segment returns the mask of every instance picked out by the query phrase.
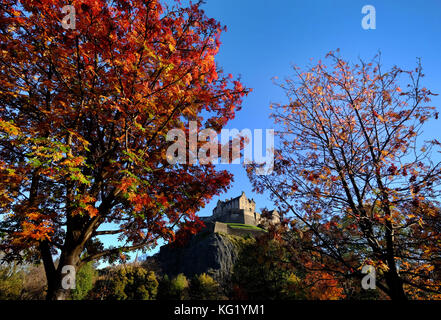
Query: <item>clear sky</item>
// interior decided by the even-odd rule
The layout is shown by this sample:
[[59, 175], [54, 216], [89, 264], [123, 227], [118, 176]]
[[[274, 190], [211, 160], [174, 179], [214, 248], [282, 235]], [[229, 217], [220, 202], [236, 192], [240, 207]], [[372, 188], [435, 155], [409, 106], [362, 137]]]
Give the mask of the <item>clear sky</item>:
[[[342, 57], [355, 62], [358, 58], [369, 59], [381, 50], [384, 67], [396, 65], [405, 69], [415, 68], [416, 58], [421, 57], [425, 75], [423, 85], [436, 93], [441, 93], [441, 1], [437, 0], [412, 1], [404, 0], [399, 1], [383, 0], [372, 1], [344, 0], [207, 0], [203, 7], [208, 17], [215, 18], [229, 29], [221, 38], [222, 45], [216, 60], [226, 73], [241, 74], [243, 84], [254, 90], [244, 101], [242, 110], [237, 113], [236, 119], [229, 123], [228, 128], [273, 129], [273, 122], [269, 118], [271, 102], [286, 102], [283, 92], [273, 84], [272, 78], [276, 76], [282, 79], [293, 75], [291, 65], [306, 66], [312, 57], [316, 61], [323, 58], [327, 52], [339, 48]], [[219, 198], [223, 199], [238, 196], [242, 190], [255, 199], [257, 208], [272, 207], [267, 195], [252, 194], [252, 187], [241, 165], [224, 165], [219, 167], [229, 170], [234, 174], [235, 180], [228, 192]], [[376, 10], [376, 30], [364, 30], [360, 24], [364, 15], [361, 11], [364, 5], [373, 5]], [[440, 138], [440, 123], [430, 122], [426, 124], [425, 134], [432, 138]], [[214, 198], [200, 213], [201, 216], [210, 215], [218, 199]], [[433, 105], [438, 107], [441, 103], [441, 96], [433, 98]]]
[[[441, 93], [441, 1], [393, 1], [389, 0], [369, 1], [347, 0], [343, 1], [329, 0], [208, 0], [203, 7], [207, 15], [216, 19], [227, 26], [228, 30], [221, 38], [222, 44], [217, 60], [225, 71], [234, 75], [241, 74], [243, 83], [254, 90], [244, 101], [242, 110], [238, 112], [235, 120], [229, 123], [228, 128], [259, 128], [264, 129], [273, 128], [273, 122], [269, 118], [271, 102], [286, 102], [283, 91], [273, 84], [272, 78], [276, 76], [280, 79], [294, 75], [291, 68], [293, 64], [303, 67], [310, 63], [310, 58], [323, 59], [327, 52], [339, 48], [342, 57], [356, 62], [359, 58], [370, 59], [380, 50], [385, 67], [396, 65], [402, 68], [415, 69], [417, 57], [421, 57], [425, 75], [423, 85], [437, 93]], [[220, 166], [231, 171], [235, 177], [235, 181], [227, 194], [222, 195], [221, 199], [238, 196], [242, 190], [255, 199], [257, 208], [273, 206], [266, 195], [257, 195], [252, 193], [252, 188], [242, 166], [238, 165]], [[362, 18], [366, 15], [361, 12], [364, 5], [373, 5], [376, 10], [376, 30], [364, 30], [361, 25]], [[426, 125], [425, 134], [429, 137], [440, 137], [440, 123], [431, 122]], [[199, 214], [209, 215], [216, 204], [217, 199], [213, 199]], [[433, 99], [433, 105], [437, 106], [441, 105], [441, 96]]]

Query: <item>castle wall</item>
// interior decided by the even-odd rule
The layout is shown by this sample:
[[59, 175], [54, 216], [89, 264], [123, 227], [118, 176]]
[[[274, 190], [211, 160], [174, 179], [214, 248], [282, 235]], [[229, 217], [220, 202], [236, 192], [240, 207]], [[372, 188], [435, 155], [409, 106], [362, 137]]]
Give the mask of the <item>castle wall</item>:
[[260, 214], [253, 212], [243, 210], [239, 210], [235, 209], [237, 210], [233, 210], [219, 214], [215, 216], [215, 220], [211, 220], [213, 221], [217, 221], [225, 223], [239, 223], [243, 224], [254, 225], [255, 226], [259, 224], [260, 218]]
[[[261, 219], [260, 214], [255, 211], [256, 204], [253, 199], [248, 199], [243, 191], [242, 195], [236, 198], [223, 201], [218, 200], [217, 206], [213, 209], [213, 213], [212, 217], [206, 219], [212, 221], [217, 221], [227, 223], [238, 223], [252, 225], [256, 226], [260, 223], [262, 223]], [[269, 222], [274, 224], [279, 222], [279, 217], [276, 211], [273, 211], [276, 213]]]
[[228, 234], [229, 229], [227, 224], [220, 222], [215, 222], [214, 227], [214, 232], [219, 232], [223, 233]]
[[244, 224], [251, 225], [257, 225], [258, 223], [258, 219], [256, 219], [257, 217], [252, 213], [246, 212], [243, 216]]
[[242, 210], [236, 210], [232, 212], [228, 212], [221, 215], [216, 218], [216, 221], [227, 223], [244, 223], [244, 219], [243, 214], [241, 211]]
[[258, 230], [248, 229], [250, 230], [242, 229], [238, 229], [228, 228], [228, 234], [238, 236], [244, 237], [249, 235], [255, 237], [262, 234], [265, 231]]

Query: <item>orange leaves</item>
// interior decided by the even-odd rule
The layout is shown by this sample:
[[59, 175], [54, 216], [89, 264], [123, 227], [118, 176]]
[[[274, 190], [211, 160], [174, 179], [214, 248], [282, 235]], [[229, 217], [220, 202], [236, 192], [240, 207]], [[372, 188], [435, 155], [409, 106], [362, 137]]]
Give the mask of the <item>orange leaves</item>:
[[20, 242], [23, 240], [39, 241], [46, 240], [50, 239], [51, 235], [54, 231], [53, 225], [51, 221], [47, 219], [47, 217], [39, 212], [34, 211], [27, 214], [25, 220], [21, 224], [21, 231], [15, 232], [14, 237], [14, 242]]
[[387, 103], [388, 104], [390, 104], [392, 101], [390, 92], [386, 91], [388, 90], [383, 90], [382, 93], [383, 101]]
[[38, 224], [38, 225], [31, 222], [24, 221], [22, 225], [22, 229], [23, 231], [17, 233], [16, 235], [21, 238], [26, 239], [30, 239], [38, 241], [47, 240], [51, 239], [50, 238], [50, 234], [53, 232], [53, 228], [47, 223]]
[[372, 110], [372, 115], [373, 113], [374, 117], [378, 119], [382, 122], [386, 121], [385, 120], [383, 116], [379, 114], [376, 110]]
[[310, 268], [316, 271], [307, 272], [304, 282], [303, 286], [307, 288], [308, 295], [307, 299], [316, 300], [339, 300], [345, 298], [344, 289], [340, 285], [338, 280], [329, 273], [323, 271], [319, 271], [320, 266], [316, 266], [311, 262], [306, 262], [306, 268]]
[[[417, 140], [422, 131], [422, 125], [432, 117], [437, 117], [436, 111], [426, 104], [433, 94], [425, 88], [418, 88], [418, 79], [422, 77], [420, 64], [413, 74], [394, 68], [383, 74], [379, 59], [374, 58], [371, 64], [352, 65], [330, 52], [328, 65], [316, 64], [303, 72], [295, 68], [295, 78], [286, 80], [281, 86], [286, 92], [290, 103], [283, 105], [273, 104], [272, 115], [278, 128], [279, 146], [277, 167], [273, 176], [261, 178], [250, 175], [255, 188], [261, 192], [269, 191], [279, 206], [298, 219], [298, 225], [303, 224], [302, 237], [293, 245], [295, 250], [305, 249], [306, 260], [315, 253], [322, 264], [316, 263], [313, 268], [322, 272], [323, 280], [317, 275], [317, 287], [329, 283], [329, 297], [341, 294], [332, 277], [334, 273], [326, 274], [325, 270], [336, 270], [353, 274], [360, 264], [359, 257], [369, 257], [384, 272], [392, 270], [398, 266], [398, 258], [404, 258], [399, 263], [407, 264], [409, 272], [397, 276], [404, 277], [416, 287], [427, 286], [431, 281], [434, 288], [441, 288], [440, 280], [434, 278], [434, 266], [429, 264], [440, 252], [439, 210], [421, 210], [421, 206], [438, 204], [441, 176], [439, 159], [430, 156], [433, 147], [439, 151], [440, 144], [437, 140], [423, 144]], [[371, 252], [395, 252], [396, 260], [384, 262]], [[410, 83], [405, 94], [397, 84]], [[325, 288], [312, 295], [318, 299]], [[341, 259], [345, 259], [345, 269], [340, 270], [343, 266]]]
[[96, 201], [97, 202], [95, 198], [89, 195], [81, 195], [77, 197], [77, 202], [78, 206], [74, 210], [73, 209], [72, 216], [78, 215], [82, 215], [82, 216], [86, 215], [92, 218], [98, 215], [98, 210], [95, 206]]
[[88, 204], [89, 205], [86, 205], [85, 209], [90, 217], [92, 218], [96, 216], [97, 214], [98, 216], [98, 209], [93, 206]]
[[81, 156], [78, 156], [76, 157], [67, 158], [61, 162], [60, 163], [59, 165], [64, 166], [71, 167], [73, 168], [81, 166], [83, 163], [84, 165], [85, 157]]
[[134, 177], [130, 177], [123, 177], [121, 181], [118, 188], [120, 190], [124, 193], [128, 191], [129, 188], [136, 187], [138, 180]]

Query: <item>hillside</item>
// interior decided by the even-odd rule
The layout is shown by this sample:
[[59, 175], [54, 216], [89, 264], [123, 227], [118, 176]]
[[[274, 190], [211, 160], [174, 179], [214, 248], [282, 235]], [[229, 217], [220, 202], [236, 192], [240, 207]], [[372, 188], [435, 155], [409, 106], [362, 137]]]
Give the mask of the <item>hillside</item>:
[[199, 274], [205, 273], [211, 276], [219, 283], [226, 283], [230, 278], [232, 268], [238, 256], [240, 246], [247, 241], [252, 241], [254, 239], [220, 233], [202, 232], [191, 239], [185, 247], [174, 247], [170, 245], [163, 246], [157, 254], [151, 258], [159, 267], [162, 273], [172, 276], [182, 273], [189, 277]]

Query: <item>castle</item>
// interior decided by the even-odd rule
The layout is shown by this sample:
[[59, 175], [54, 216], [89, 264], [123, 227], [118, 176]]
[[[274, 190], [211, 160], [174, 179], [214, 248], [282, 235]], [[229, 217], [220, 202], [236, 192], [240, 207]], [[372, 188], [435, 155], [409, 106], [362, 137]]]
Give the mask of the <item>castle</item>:
[[280, 220], [278, 212], [274, 210], [264, 215], [259, 214], [255, 210], [256, 205], [254, 199], [248, 199], [243, 191], [241, 196], [223, 201], [218, 201], [212, 215], [208, 217], [200, 217], [206, 226], [183, 247], [166, 245], [162, 246], [159, 252], [154, 258], [163, 272], [171, 277], [175, 276], [182, 273], [189, 277], [204, 273], [208, 274], [221, 284], [225, 284], [229, 282], [234, 264], [238, 257], [237, 248], [231, 236], [242, 237], [258, 237], [264, 235], [269, 224], [278, 224]]
[[[223, 229], [221, 230], [228, 229], [228, 226], [222, 226], [222, 224], [242, 224], [250, 226], [264, 226], [269, 223], [276, 224], [280, 222], [280, 218], [278, 212], [274, 210], [270, 212], [270, 217], [264, 219], [255, 209], [256, 205], [254, 200], [246, 198], [245, 191], [240, 196], [224, 201], [218, 200], [216, 207], [214, 208], [212, 216], [206, 217], [201, 217], [201, 220], [206, 223], [215, 223], [218, 230]], [[231, 233], [230, 231], [225, 233]]]

